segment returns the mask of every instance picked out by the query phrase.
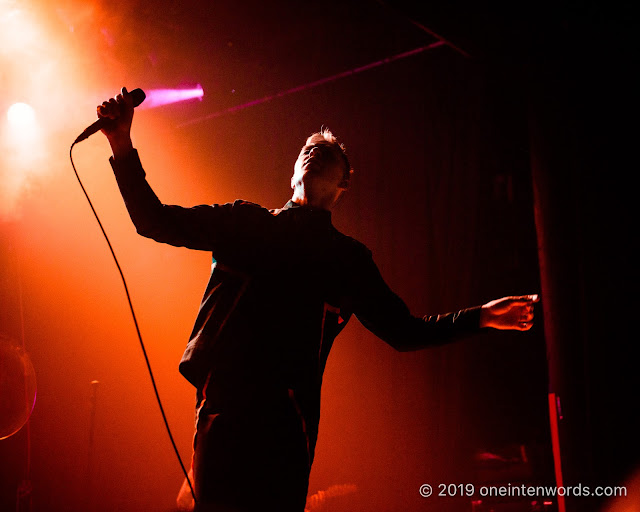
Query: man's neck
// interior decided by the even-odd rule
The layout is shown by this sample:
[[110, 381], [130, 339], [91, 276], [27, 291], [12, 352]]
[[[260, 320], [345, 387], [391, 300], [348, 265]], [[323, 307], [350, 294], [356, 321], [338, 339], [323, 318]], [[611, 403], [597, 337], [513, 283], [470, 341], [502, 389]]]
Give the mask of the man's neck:
[[314, 201], [310, 200], [306, 195], [301, 195], [295, 194], [291, 197], [291, 201], [299, 206], [307, 207], [313, 209], [325, 210], [331, 212], [333, 205], [329, 204], [329, 201]]

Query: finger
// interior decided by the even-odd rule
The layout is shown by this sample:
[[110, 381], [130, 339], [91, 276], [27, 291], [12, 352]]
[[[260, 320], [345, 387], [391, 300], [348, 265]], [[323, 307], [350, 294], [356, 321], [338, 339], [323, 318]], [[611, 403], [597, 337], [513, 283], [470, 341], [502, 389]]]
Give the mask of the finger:
[[126, 88], [127, 87], [122, 87], [120, 95], [118, 95], [122, 97], [125, 104], [132, 107], [133, 105], [133, 98]]
[[105, 101], [102, 105], [98, 107], [98, 113], [99, 117], [103, 117], [108, 118], [113, 120], [118, 118], [121, 114], [121, 104], [117, 102], [117, 98], [110, 98], [109, 100]]
[[532, 321], [534, 316], [533, 313], [526, 313], [522, 315], [521, 314], [520, 321], [523, 322], [530, 322]]
[[536, 293], [535, 295], [513, 296], [507, 297], [507, 298], [511, 305], [520, 306], [529, 306], [539, 301], [539, 297]]
[[114, 114], [114, 110], [112, 104], [106, 101], [97, 107], [97, 111], [98, 117], [104, 117], [113, 118]]

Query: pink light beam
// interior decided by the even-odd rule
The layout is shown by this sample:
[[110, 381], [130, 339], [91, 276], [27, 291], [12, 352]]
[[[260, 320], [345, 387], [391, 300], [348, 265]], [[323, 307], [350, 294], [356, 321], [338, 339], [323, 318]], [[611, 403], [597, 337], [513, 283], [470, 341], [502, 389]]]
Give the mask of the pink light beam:
[[280, 92], [255, 100], [204, 116], [181, 123], [176, 127], [180, 128], [219, 117], [226, 114], [232, 113], [279, 98], [295, 93], [312, 88], [369, 70], [397, 60], [412, 56], [417, 54], [447, 44], [443, 41], [438, 41], [431, 44], [413, 49], [360, 67], [349, 70]]
[[185, 89], [153, 89], [146, 91], [146, 100], [140, 105], [139, 109], [148, 109], [170, 104], [197, 98], [202, 100], [204, 93], [202, 88], [199, 84], [195, 88]]

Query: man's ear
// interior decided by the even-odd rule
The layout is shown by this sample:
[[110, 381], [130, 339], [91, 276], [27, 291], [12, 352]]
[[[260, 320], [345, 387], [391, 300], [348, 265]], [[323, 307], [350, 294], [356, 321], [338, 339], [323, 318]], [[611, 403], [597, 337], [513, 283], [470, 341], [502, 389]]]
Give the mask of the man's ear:
[[338, 185], [339, 188], [345, 190], [345, 191], [349, 189], [352, 175], [353, 175], [353, 171], [354, 170], [350, 169], [348, 175], [348, 177], [343, 178], [343, 179]]

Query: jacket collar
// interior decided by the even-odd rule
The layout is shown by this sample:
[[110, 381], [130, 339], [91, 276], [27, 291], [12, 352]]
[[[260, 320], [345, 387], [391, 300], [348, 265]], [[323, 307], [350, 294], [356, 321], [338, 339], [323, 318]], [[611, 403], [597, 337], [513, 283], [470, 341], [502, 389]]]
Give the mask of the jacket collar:
[[289, 200], [280, 211], [285, 211], [290, 210], [297, 215], [303, 215], [307, 218], [314, 219], [318, 222], [323, 222], [331, 224], [331, 211], [318, 208], [314, 208], [296, 203], [291, 200]]

